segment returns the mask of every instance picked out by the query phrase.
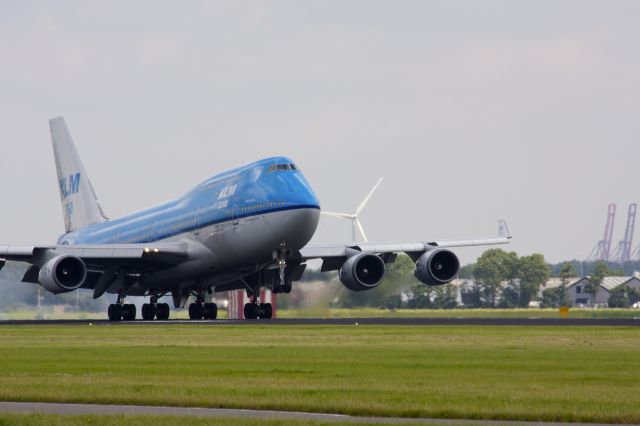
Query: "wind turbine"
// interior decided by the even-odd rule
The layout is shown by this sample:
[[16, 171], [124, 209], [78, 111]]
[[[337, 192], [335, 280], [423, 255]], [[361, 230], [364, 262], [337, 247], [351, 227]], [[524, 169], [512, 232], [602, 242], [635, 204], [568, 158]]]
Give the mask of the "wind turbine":
[[352, 224], [352, 241], [355, 245], [356, 241], [356, 228], [358, 229], [365, 243], [369, 241], [368, 240], [363, 227], [358, 217], [368, 202], [371, 197], [383, 180], [382, 176], [364, 199], [358, 206], [355, 213], [352, 214], [344, 213], [323, 211], [322, 214], [329, 216], [341, 218], [351, 220]]

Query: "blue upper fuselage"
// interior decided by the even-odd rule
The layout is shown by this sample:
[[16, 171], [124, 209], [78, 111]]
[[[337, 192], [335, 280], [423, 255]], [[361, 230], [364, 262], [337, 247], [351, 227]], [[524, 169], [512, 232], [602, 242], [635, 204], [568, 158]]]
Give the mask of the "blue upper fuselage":
[[197, 186], [183, 196], [161, 205], [116, 219], [90, 225], [61, 236], [57, 244], [91, 244], [144, 243], [168, 238], [203, 227], [236, 219], [277, 211], [304, 208], [320, 208], [318, 200], [307, 181], [291, 160], [285, 157], [275, 157], [262, 160], [218, 174]]

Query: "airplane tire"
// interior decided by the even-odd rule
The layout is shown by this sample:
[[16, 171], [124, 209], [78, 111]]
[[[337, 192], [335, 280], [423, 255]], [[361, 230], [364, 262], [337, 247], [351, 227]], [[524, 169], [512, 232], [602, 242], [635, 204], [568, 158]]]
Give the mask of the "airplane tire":
[[142, 305], [142, 310], [141, 315], [142, 313], [142, 319], [148, 321], [153, 320], [155, 316], [155, 306], [152, 304], [148, 304], [146, 303]]
[[213, 320], [217, 318], [217, 305], [214, 303], [205, 303], [204, 305], [203, 314], [204, 318]]
[[259, 318], [262, 319], [271, 319], [272, 317], [272, 307], [271, 303], [261, 303], [260, 306], [260, 313]]
[[122, 318], [122, 310], [120, 305], [118, 304], [110, 304], [108, 308], [108, 317], [109, 321], [120, 321]]
[[170, 315], [170, 309], [168, 304], [166, 303], [158, 303], [156, 309], [156, 318], [159, 320], [168, 320]]
[[260, 308], [258, 304], [252, 303], [248, 303], [244, 305], [244, 318], [247, 319], [254, 320], [252, 319], [257, 319], [259, 314]]
[[122, 306], [122, 319], [125, 321], [131, 321], [135, 320], [136, 314], [136, 308], [134, 304], [126, 304]]
[[199, 320], [203, 318], [203, 305], [199, 303], [191, 303], [189, 306], [189, 318], [193, 320]]

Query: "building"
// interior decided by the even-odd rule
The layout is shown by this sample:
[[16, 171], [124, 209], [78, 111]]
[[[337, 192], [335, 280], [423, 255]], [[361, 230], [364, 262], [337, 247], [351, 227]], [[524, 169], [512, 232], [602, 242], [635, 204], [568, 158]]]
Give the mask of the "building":
[[632, 288], [636, 289], [640, 289], [640, 280], [636, 277], [630, 277], [605, 277], [602, 282], [598, 287], [595, 296], [587, 291], [591, 283], [588, 276], [570, 282], [567, 286], [566, 291], [572, 306], [579, 307], [606, 307], [612, 290], [621, 285], [627, 285]]

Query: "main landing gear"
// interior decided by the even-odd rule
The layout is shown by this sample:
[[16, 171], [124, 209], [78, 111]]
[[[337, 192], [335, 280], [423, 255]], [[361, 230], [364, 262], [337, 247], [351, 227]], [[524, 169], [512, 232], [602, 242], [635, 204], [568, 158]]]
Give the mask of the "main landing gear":
[[271, 303], [262, 303], [258, 304], [255, 297], [251, 297], [252, 301], [244, 305], [244, 319], [271, 319], [272, 317], [273, 309]]
[[109, 321], [118, 321], [122, 320], [127, 321], [131, 321], [135, 320], [136, 314], [136, 306], [132, 304], [124, 304], [124, 294], [119, 294], [116, 304], [110, 304], [108, 308], [108, 317]]
[[[215, 320], [217, 317], [218, 308], [217, 310], [217, 304], [209, 302], [205, 302], [205, 290], [200, 290], [190, 293], [196, 297], [196, 302], [189, 304], [189, 318], [193, 320], [203, 320], [201, 319]], [[211, 290], [208, 290], [209, 294], [211, 294]]]
[[166, 303], [158, 303], [158, 296], [152, 296], [150, 302], [152, 303], [146, 303], [142, 305], [142, 319], [149, 321], [156, 319], [161, 320], [168, 320], [170, 315], [170, 306]]

